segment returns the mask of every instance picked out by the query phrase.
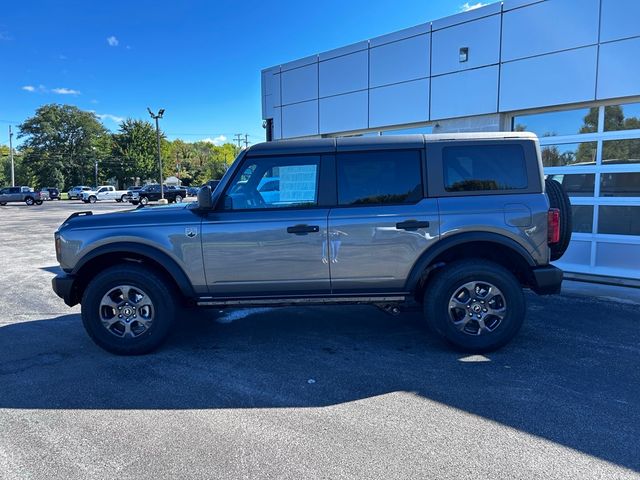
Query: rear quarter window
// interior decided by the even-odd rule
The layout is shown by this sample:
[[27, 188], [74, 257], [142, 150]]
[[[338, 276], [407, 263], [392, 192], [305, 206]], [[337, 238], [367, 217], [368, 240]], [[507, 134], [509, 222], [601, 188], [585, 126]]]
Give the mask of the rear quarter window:
[[528, 188], [528, 177], [524, 151], [520, 145], [469, 145], [465, 146], [450, 146], [442, 149], [443, 172], [444, 188], [446, 192], [490, 191], [522, 190]]

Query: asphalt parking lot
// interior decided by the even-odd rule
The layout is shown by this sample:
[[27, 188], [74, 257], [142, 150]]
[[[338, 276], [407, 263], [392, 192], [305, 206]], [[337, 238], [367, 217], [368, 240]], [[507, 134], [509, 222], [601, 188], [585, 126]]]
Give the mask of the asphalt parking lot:
[[338, 478], [525, 478], [640, 478], [640, 308], [633, 299], [597, 298], [572, 292], [553, 297], [528, 296], [529, 315], [517, 340], [497, 353], [472, 358], [450, 350], [423, 330], [417, 313], [392, 318], [372, 307], [333, 307], [235, 310], [226, 312], [183, 310], [180, 326], [166, 346], [154, 355], [131, 358], [113, 357], [94, 346], [82, 329], [78, 306], [70, 310], [50, 289], [50, 280], [57, 270], [52, 233], [71, 212], [90, 209], [100, 213], [128, 208], [114, 203], [88, 206], [77, 202], [50, 202], [40, 207], [0, 206], [0, 242], [3, 280], [0, 292], [0, 462], [0, 478], [278, 478], [289, 479]]

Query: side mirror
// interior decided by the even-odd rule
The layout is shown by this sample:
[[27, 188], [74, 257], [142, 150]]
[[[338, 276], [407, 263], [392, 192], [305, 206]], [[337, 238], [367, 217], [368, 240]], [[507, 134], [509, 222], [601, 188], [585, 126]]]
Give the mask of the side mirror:
[[212, 197], [212, 193], [211, 189], [208, 185], [204, 185], [198, 192], [197, 200], [198, 202], [198, 206], [200, 209], [209, 210], [213, 208]]

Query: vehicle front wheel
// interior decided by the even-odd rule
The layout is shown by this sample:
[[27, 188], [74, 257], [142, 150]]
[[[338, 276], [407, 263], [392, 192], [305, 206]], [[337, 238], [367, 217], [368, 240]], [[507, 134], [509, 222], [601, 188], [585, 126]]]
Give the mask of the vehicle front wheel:
[[140, 203], [143, 205], [147, 205], [149, 201], [148, 198], [149, 197], [144, 196], [140, 198]]
[[157, 348], [166, 340], [175, 317], [175, 293], [168, 288], [165, 281], [152, 270], [136, 265], [117, 265], [101, 272], [87, 286], [82, 299], [82, 322], [88, 334], [97, 345], [112, 353], [120, 355], [137, 355], [149, 353]]
[[175, 199], [175, 203], [181, 203], [183, 201], [183, 197], [180, 195], [176, 195]]
[[124, 203], [125, 202], [127, 201], [127, 195], [122, 195], [120, 198], [120, 202]]
[[34, 205], [35, 202], [33, 198], [31, 197], [27, 197], [25, 200], [26, 205], [30, 206]]
[[37, 205], [41, 205], [43, 204], [43, 200], [36, 200], [35, 203]]
[[424, 313], [427, 324], [437, 333], [447, 341], [463, 351], [477, 353], [493, 351], [505, 345], [518, 333], [525, 316], [525, 300], [519, 281], [512, 273], [500, 265], [490, 261], [479, 260], [462, 260], [443, 267], [427, 285], [424, 297]]
[[91, 203], [96, 203], [97, 199], [95, 196], [90, 196], [88, 200], [90, 204]]

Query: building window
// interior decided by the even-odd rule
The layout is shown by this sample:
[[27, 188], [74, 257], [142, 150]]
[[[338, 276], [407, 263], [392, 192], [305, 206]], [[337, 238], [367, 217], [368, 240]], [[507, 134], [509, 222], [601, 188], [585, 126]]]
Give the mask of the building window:
[[615, 206], [601, 205], [599, 208], [598, 233], [603, 234], [634, 235], [640, 235], [640, 206]]
[[612, 140], [603, 142], [603, 149], [602, 160], [603, 164], [635, 164], [640, 163], [640, 139], [626, 139], [624, 140]]
[[593, 228], [593, 224], [594, 206], [590, 205], [573, 205], [572, 210], [573, 214], [572, 215], [573, 232], [582, 233], [592, 233]]
[[570, 197], [593, 197], [595, 188], [595, 173], [588, 173], [586, 174], [554, 174], [547, 176], [550, 178], [559, 182]]
[[581, 143], [561, 144], [545, 145], [541, 147], [543, 164], [546, 167], [585, 165], [595, 165], [596, 161], [597, 142], [585, 142]]
[[420, 127], [407, 128], [403, 129], [389, 130], [381, 131], [382, 135], [396, 135], [419, 134], [429, 134], [433, 133], [433, 126], [422, 126]]
[[600, 197], [636, 197], [640, 196], [640, 173], [601, 173]]
[[593, 133], [598, 131], [598, 107], [578, 109], [517, 116], [513, 118], [512, 131], [526, 131], [533, 132], [539, 137], [562, 136], [589, 133]]
[[631, 103], [627, 104], [606, 106], [605, 109], [604, 131], [610, 131], [627, 130], [640, 129], [640, 103]]

